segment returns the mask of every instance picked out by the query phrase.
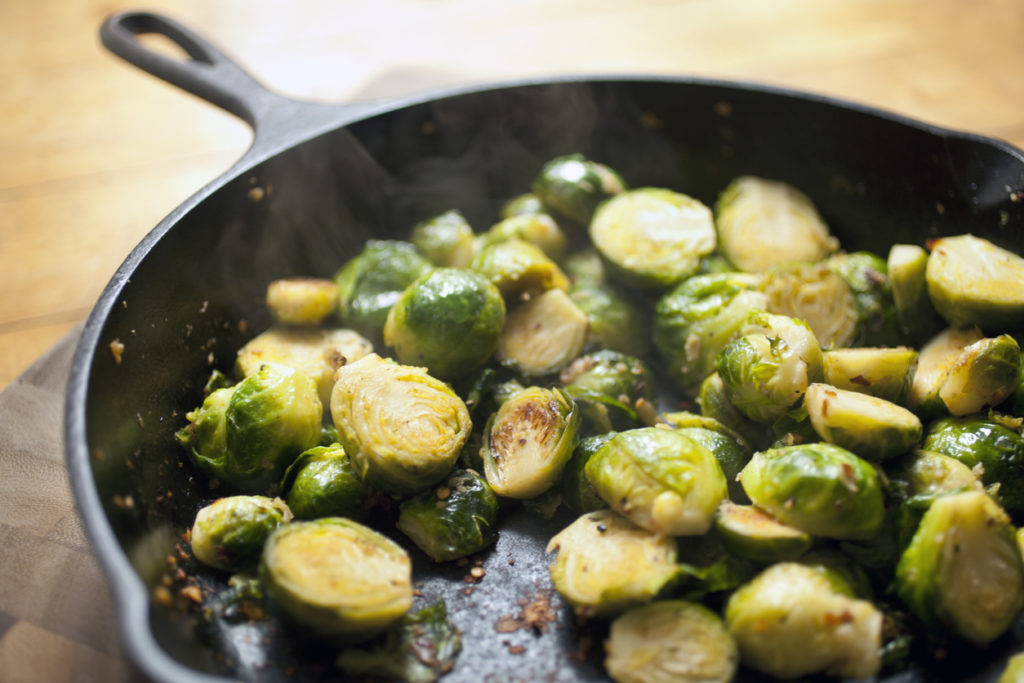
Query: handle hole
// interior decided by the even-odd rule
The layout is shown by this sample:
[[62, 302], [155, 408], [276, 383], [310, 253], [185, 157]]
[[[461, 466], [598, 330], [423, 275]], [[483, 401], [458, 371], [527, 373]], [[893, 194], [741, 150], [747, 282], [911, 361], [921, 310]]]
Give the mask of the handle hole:
[[139, 33], [134, 37], [142, 46], [149, 50], [181, 63], [187, 63], [193, 59], [186, 50], [178, 43], [172, 39], [160, 33]]

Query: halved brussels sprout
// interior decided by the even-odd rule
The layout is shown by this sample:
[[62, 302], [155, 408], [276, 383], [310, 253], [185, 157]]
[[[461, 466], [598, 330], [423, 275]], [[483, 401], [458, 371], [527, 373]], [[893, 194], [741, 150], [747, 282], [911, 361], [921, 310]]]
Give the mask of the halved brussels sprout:
[[[748, 499], [737, 477], [750, 458], [751, 452], [745, 441], [731, 429], [711, 418], [699, 416], [706, 423], [702, 426], [688, 426], [676, 423], [674, 427], [678, 432], [702, 445], [715, 455], [726, 479], [729, 500], [745, 503]], [[666, 416], [669, 425], [675, 424], [671, 416]]]
[[270, 598], [296, 622], [318, 634], [348, 641], [365, 640], [402, 617], [411, 606], [413, 598], [410, 558], [404, 549], [383, 535], [354, 521], [337, 516], [318, 520], [294, 522], [280, 527], [271, 534], [264, 545], [259, 574]]
[[482, 550], [493, 543], [497, 536], [498, 499], [485, 480], [472, 469], [455, 470], [441, 485], [402, 502], [399, 508], [400, 513], [396, 526], [437, 563], [453, 560]]
[[561, 289], [553, 289], [522, 303], [509, 311], [504, 327], [499, 338], [497, 352], [498, 358], [518, 372], [528, 376], [540, 376], [550, 374], [558, 371], [579, 355], [585, 344], [589, 325], [587, 317]]
[[697, 535], [705, 533], [712, 525], [718, 504], [727, 497], [726, 481], [720, 465], [712, 452], [695, 441], [674, 430], [653, 427], [629, 430], [615, 435], [590, 458], [585, 467], [585, 473], [595, 490], [612, 508], [638, 525], [655, 533], [671, 535]]
[[930, 628], [940, 631], [949, 629], [974, 644], [986, 645], [1000, 636], [1012, 625], [1024, 605], [1024, 568], [1012, 525], [1006, 513], [985, 493], [976, 490], [945, 495], [936, 499], [925, 513], [915, 534], [900, 559], [895, 572], [895, 589], [914, 614]]
[[918, 362], [918, 352], [910, 347], [898, 346], [894, 347], [874, 347], [840, 348], [823, 351], [822, 357], [824, 382], [841, 389], [867, 394], [904, 406], [909, 398], [911, 385]]
[[842, 277], [853, 292], [857, 309], [857, 329], [850, 346], [892, 346], [902, 343], [903, 339], [887, 271], [887, 263], [882, 257], [870, 252], [835, 253], [826, 262], [827, 266]]
[[599, 254], [594, 248], [586, 248], [568, 255], [563, 263], [564, 272], [569, 276], [573, 284], [582, 285], [596, 285], [607, 282], [606, 267]]
[[337, 310], [339, 298], [338, 287], [332, 280], [313, 278], [287, 278], [273, 281], [268, 285], [266, 296], [266, 304], [272, 316], [278, 323], [290, 325], [319, 325]]
[[820, 261], [838, 248], [838, 241], [833, 237], [811, 201], [805, 194], [786, 183], [750, 176], [743, 176], [732, 181], [720, 195], [715, 206], [715, 223], [720, 251], [740, 270], [751, 272], [763, 272], [786, 262], [813, 262]]
[[950, 413], [955, 416], [963, 416], [996, 406], [1012, 394], [1021, 377], [1021, 350], [1015, 339], [1006, 333], [998, 337], [981, 339], [965, 347], [958, 355], [948, 372], [939, 390], [939, 397]]
[[814, 430], [824, 441], [843, 447], [867, 459], [878, 462], [906, 452], [921, 440], [923, 425], [916, 415], [903, 407], [871, 395], [840, 389], [827, 384], [813, 383], [808, 388], [804, 398], [808, 415]]
[[653, 341], [669, 375], [679, 387], [689, 394], [695, 393], [703, 379], [714, 371], [717, 356], [727, 343], [738, 337], [751, 312], [766, 309], [767, 300], [764, 294], [754, 290], [761, 280], [758, 276], [741, 273], [721, 273], [690, 277], [662, 296], [656, 304], [653, 331]]
[[567, 466], [563, 472], [560, 488], [563, 501], [570, 510], [579, 514], [607, 508], [607, 503], [597, 495], [592, 486], [585, 476], [585, 467], [590, 458], [609, 440], [614, 436], [615, 432], [589, 436], [580, 439]]
[[938, 334], [922, 347], [919, 353], [917, 367], [912, 381], [908, 404], [910, 408], [926, 419], [937, 417], [945, 414], [947, 410], [939, 395], [941, 389], [951, 369], [956, 363], [961, 352], [971, 344], [982, 339], [983, 335], [977, 327], [966, 327], [962, 328], [948, 328]]
[[608, 283], [598, 282], [586, 284], [574, 282], [569, 291], [570, 300], [586, 315], [589, 324], [588, 345], [618, 351], [636, 356], [645, 356], [649, 346], [648, 332], [650, 328], [649, 313], [644, 304]]
[[555, 589], [580, 617], [606, 617], [613, 616], [632, 606], [649, 602], [665, 589], [677, 574], [676, 557], [676, 543], [673, 538], [653, 533], [635, 525], [611, 510], [602, 510], [584, 514], [552, 538], [547, 547], [547, 552], [557, 551], [557, 557], [548, 569]]
[[339, 443], [327, 446], [319, 446], [306, 450], [288, 467], [281, 484], [281, 492], [295, 517], [299, 519], [312, 519], [331, 516], [338, 516], [356, 519], [363, 516], [369, 492], [368, 488], [355, 472], [348, 455]]
[[766, 299], [766, 309], [772, 313], [785, 315], [805, 321], [815, 334], [823, 348], [850, 346], [856, 340], [860, 313], [855, 296], [847, 282], [824, 262], [813, 263], [788, 263], [773, 267], [765, 273], [762, 286]]
[[190, 538], [192, 550], [197, 560], [209, 566], [230, 571], [254, 571], [258, 565], [266, 539], [277, 527], [290, 521], [292, 517], [288, 507], [279, 499], [273, 499], [264, 496], [238, 495], [218, 499], [198, 511], [191, 529]]
[[620, 175], [604, 164], [586, 159], [582, 154], [571, 154], [552, 159], [545, 163], [532, 185], [533, 192], [541, 201], [544, 206], [584, 226], [588, 224], [595, 209], [603, 200], [625, 191], [625, 184]]
[[656, 403], [654, 376], [646, 364], [638, 358], [614, 351], [602, 350], [578, 358], [562, 370], [560, 377], [564, 389], [580, 407], [583, 418], [592, 428], [594, 432], [601, 433], [653, 423]]
[[362, 479], [392, 496], [403, 496], [429, 488], [449, 473], [470, 433], [471, 421], [465, 404], [447, 385], [432, 377], [422, 368], [407, 366], [372, 354], [339, 369], [331, 403], [331, 412], [340, 440]]
[[801, 399], [809, 384], [822, 380], [822, 356], [820, 347], [812, 331], [804, 322], [785, 316], [755, 312], [749, 315], [748, 320], [741, 330], [743, 335], [726, 345], [719, 354], [716, 365], [727, 395], [732, 404], [750, 419], [761, 422], [770, 422], [780, 417]]
[[1024, 653], [1019, 653], [1009, 657], [1004, 668], [996, 682], [997, 683], [1018, 683], [1024, 679]]
[[923, 343], [940, 331], [943, 325], [930, 300], [926, 279], [928, 253], [922, 246], [907, 244], [893, 244], [890, 249], [887, 260], [888, 275], [892, 288], [893, 299], [904, 338], [910, 343], [917, 344]]
[[433, 267], [430, 262], [412, 243], [395, 240], [369, 240], [361, 253], [348, 261], [334, 276], [339, 292], [339, 314], [344, 323], [372, 341], [378, 343], [389, 310], [407, 286]]
[[732, 553], [740, 557], [765, 564], [795, 559], [810, 549], [813, 540], [810, 534], [792, 526], [781, 522], [762, 510], [751, 505], [739, 505], [729, 501], [723, 501], [717, 511], [715, 522], [715, 528], [724, 546]]
[[725, 386], [717, 370], [707, 377], [701, 384], [697, 401], [702, 415], [713, 419], [740, 435], [749, 446], [756, 449], [765, 447], [772, 442], [773, 435], [769, 425], [753, 421], [741, 412], [732, 404], [727, 395]]
[[737, 642], [743, 664], [773, 676], [790, 679], [817, 673], [855, 678], [868, 678], [878, 673], [881, 665], [880, 649], [882, 642], [883, 615], [871, 602], [850, 597], [849, 591], [837, 589], [837, 582], [818, 569], [800, 563], [782, 562], [770, 566], [750, 582], [741, 587], [729, 598], [725, 610], [726, 627]]
[[569, 279], [556, 263], [537, 246], [518, 238], [515, 237], [493, 243], [481, 249], [474, 257], [470, 265], [470, 269], [480, 274], [496, 286], [506, 300], [530, 297], [552, 289], [568, 290], [570, 284]]
[[1006, 510], [1015, 515], [1024, 513], [1024, 439], [1019, 432], [994, 419], [982, 416], [945, 418], [932, 423], [927, 429], [922, 448], [953, 457], [971, 469], [995, 498]]
[[656, 602], [630, 609], [612, 622], [609, 637], [605, 644], [605, 668], [616, 683], [726, 683], [732, 680], [737, 670], [739, 657], [736, 644], [718, 615], [700, 604], [679, 600]]
[[866, 539], [878, 531], [885, 517], [884, 501], [878, 475], [871, 464], [842, 448], [830, 444], [819, 443], [782, 447], [755, 453], [740, 475], [743, 487], [753, 503], [778, 519], [816, 536], [841, 539]]
[[565, 256], [568, 244], [567, 237], [552, 217], [544, 212], [533, 214], [520, 214], [504, 218], [480, 236], [477, 249], [482, 249], [492, 244], [516, 238], [537, 246], [551, 259], [557, 262]]
[[384, 343], [393, 348], [398, 360], [404, 364], [426, 367], [433, 376], [446, 380], [458, 379], [484, 364], [497, 348], [498, 340], [505, 322], [505, 303], [498, 289], [484, 277], [472, 271], [456, 268], [436, 268], [418, 279], [405, 289], [388, 314], [383, 331]]
[[602, 204], [595, 213], [589, 227], [590, 240], [608, 265], [610, 275], [629, 285], [646, 288], [663, 288], [680, 282], [698, 271], [702, 258], [714, 251], [716, 244], [715, 230], [710, 209], [696, 199], [664, 188], [643, 188], [622, 193]]
[[983, 490], [981, 481], [971, 468], [956, 458], [930, 450], [918, 449], [887, 466], [887, 474], [892, 488], [900, 498], [907, 499], [916, 496], [933, 496], [965, 489]]
[[1024, 323], [1024, 258], [998, 246], [985, 239], [965, 234], [937, 239], [930, 243], [931, 252], [928, 259], [926, 273], [928, 292], [935, 309], [951, 326], [976, 325], [987, 330], [1019, 329]]
[[500, 216], [503, 219], [521, 215], [534, 215], [544, 213], [544, 206], [539, 196], [531, 192], [527, 192], [516, 196], [509, 200], [501, 207]]
[[250, 340], [236, 354], [235, 371], [238, 376], [247, 377], [257, 373], [262, 365], [268, 362], [278, 363], [292, 367], [303, 372], [315, 380], [323, 408], [328, 409], [336, 369], [345, 363], [354, 361], [374, 351], [371, 342], [353, 330], [339, 328], [308, 330], [273, 327]]
[[474, 231], [460, 211], [454, 209], [417, 223], [412, 229], [410, 241], [433, 265], [441, 267], [467, 267], [471, 261], [474, 253]]
[[448, 619], [446, 605], [442, 599], [435, 604], [407, 614], [383, 635], [381, 641], [344, 650], [335, 659], [336, 665], [350, 677], [376, 677], [408, 683], [434, 683], [452, 669], [462, 646], [461, 631]]
[[580, 424], [580, 413], [572, 399], [560, 388], [527, 387], [506, 400], [488, 422], [484, 432], [484, 441], [481, 450], [485, 476], [492, 489], [500, 496], [523, 499], [534, 498], [549, 489], [558, 479], [573, 453]]
[[316, 445], [320, 437], [323, 411], [314, 381], [301, 371], [276, 363], [265, 363], [256, 374], [249, 376], [233, 387], [217, 390], [208, 396], [200, 409], [186, 414], [190, 424], [177, 433], [178, 442], [189, 448], [193, 461], [208, 474], [232, 485], [253, 492], [267, 492], [278, 483], [286, 467], [303, 451]]

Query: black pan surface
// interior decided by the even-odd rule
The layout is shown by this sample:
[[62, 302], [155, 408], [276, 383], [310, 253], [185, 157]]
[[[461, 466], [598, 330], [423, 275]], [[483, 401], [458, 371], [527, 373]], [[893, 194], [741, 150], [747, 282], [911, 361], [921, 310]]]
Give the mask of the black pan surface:
[[[266, 90], [206, 41], [169, 19], [142, 12], [112, 16], [100, 31], [106, 45], [129, 61], [246, 119], [256, 130], [252, 148], [233, 168], [184, 203], [153, 229], [114, 275], [89, 318], [74, 360], [66, 408], [67, 457], [78, 507], [116, 598], [126, 652], [143, 674], [157, 681], [242, 680], [338, 680], [329, 651], [291, 636], [278, 636], [269, 625], [158, 606], [151, 599], [197, 509], [217, 495], [179, 452], [172, 435], [184, 422], [184, 412], [200, 403], [211, 368], [230, 370], [236, 348], [269, 324], [262, 301], [268, 280], [297, 275], [330, 276], [371, 237], [405, 237], [415, 221], [457, 206], [474, 225], [489, 225], [504, 200], [527, 189], [542, 162], [561, 153], [582, 152], [619, 170], [631, 186], [655, 185], [674, 188], [710, 203], [733, 176], [751, 174], [786, 180], [810, 195], [845, 248], [886, 252], [893, 241], [922, 244], [936, 236], [969, 232], [1024, 252], [1024, 153], [1000, 141], [944, 130], [853, 104], [756, 85], [670, 77], [565, 78], [459, 89], [396, 102], [328, 106], [287, 100]], [[600, 625], [577, 625], [550, 589], [544, 546], [567, 519], [544, 520], [518, 507], [506, 510], [498, 546], [480, 556], [487, 574], [480, 583], [465, 582], [466, 567], [434, 565], [412, 548], [423, 605], [444, 597], [453, 622], [463, 631], [464, 650], [447, 681], [603, 680]], [[1024, 645], [1024, 623], [984, 651], [891, 676], [891, 681], [994, 680], [1007, 656]], [[184, 48], [190, 57], [181, 63], [145, 50], [134, 35], [153, 32], [166, 35]], [[549, 600], [553, 620], [510, 632], [496, 624]], [[204, 592], [224, 591], [225, 577], [180, 564]], [[118, 361], [110, 348], [113, 341], [125, 345]]]

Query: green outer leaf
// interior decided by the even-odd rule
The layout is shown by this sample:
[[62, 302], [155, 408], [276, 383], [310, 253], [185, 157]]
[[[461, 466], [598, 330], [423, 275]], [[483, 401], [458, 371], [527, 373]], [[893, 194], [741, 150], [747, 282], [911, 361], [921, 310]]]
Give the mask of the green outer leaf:
[[415, 544], [436, 562], [443, 562], [460, 558], [482, 550], [493, 543], [497, 537], [498, 499], [482, 476], [471, 470], [455, 470], [440, 487], [426, 491], [401, 503], [397, 528], [413, 540]]

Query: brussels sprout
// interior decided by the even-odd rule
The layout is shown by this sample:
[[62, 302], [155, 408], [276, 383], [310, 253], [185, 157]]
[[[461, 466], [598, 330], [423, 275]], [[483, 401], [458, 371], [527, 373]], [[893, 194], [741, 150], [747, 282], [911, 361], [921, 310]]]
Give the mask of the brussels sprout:
[[766, 564], [795, 559], [810, 549], [813, 540], [810, 534], [787, 524], [781, 522], [762, 510], [750, 505], [740, 505], [724, 500], [718, 509], [715, 520], [715, 528], [724, 546], [735, 555], [752, 561]]
[[569, 218], [581, 225], [587, 226], [596, 207], [604, 200], [625, 190], [625, 184], [620, 175], [604, 164], [586, 159], [582, 154], [571, 154], [552, 159], [544, 164], [537, 178], [533, 181], [532, 190], [545, 207]]
[[605, 644], [606, 653], [605, 666], [608, 673], [616, 683], [726, 683], [732, 680], [737, 670], [739, 657], [736, 644], [716, 613], [699, 604], [678, 600], [656, 602], [630, 609], [612, 622], [609, 637]]
[[496, 286], [506, 300], [529, 297], [553, 289], [567, 290], [570, 284], [568, 278], [555, 262], [538, 247], [521, 239], [514, 237], [503, 241], [493, 243], [481, 249], [474, 257], [470, 265], [471, 270], [479, 273]]
[[452, 380], [464, 376], [486, 362], [496, 349], [505, 320], [505, 303], [497, 288], [480, 275], [468, 270], [453, 268], [436, 268], [418, 279], [404, 291], [389, 312], [383, 331], [383, 342], [394, 349], [398, 360], [407, 365], [425, 366], [432, 375], [441, 379]]
[[656, 399], [654, 376], [645, 363], [638, 358], [614, 351], [602, 350], [578, 358], [561, 371], [560, 378], [565, 390], [580, 407], [584, 420], [591, 425], [595, 432], [605, 432], [638, 426], [641, 422], [648, 424], [653, 423]]
[[412, 229], [410, 241], [433, 265], [441, 267], [466, 267], [471, 262], [474, 252], [474, 232], [462, 213], [453, 209], [418, 223]]
[[823, 351], [822, 357], [824, 382], [841, 389], [868, 394], [901, 405], [906, 405], [918, 360], [918, 351], [908, 347], [876, 347], [842, 348]]
[[175, 433], [175, 440], [187, 450], [191, 460], [204, 471], [212, 474], [225, 467], [229, 459], [227, 439], [227, 425], [226, 414], [234, 390], [234, 386], [217, 389], [207, 395], [200, 407], [186, 414], [187, 425]]
[[776, 677], [790, 679], [817, 673], [855, 678], [867, 678], [875, 675], [881, 667], [880, 649], [882, 641], [883, 614], [868, 601], [850, 597], [849, 592], [837, 589], [836, 583], [819, 570], [801, 563], [783, 562], [769, 567], [747, 584], [739, 588], [728, 600], [725, 610], [726, 627], [738, 644], [741, 660], [747, 666]]
[[593, 244], [609, 267], [609, 274], [626, 284], [646, 288], [663, 288], [677, 283], [696, 273], [703, 257], [711, 253], [716, 247], [715, 232], [710, 209], [696, 199], [663, 188], [644, 188], [625, 192], [607, 201], [598, 208], [589, 227], [589, 233]]
[[513, 498], [534, 498], [549, 489], [558, 479], [572, 455], [576, 442], [580, 421], [580, 413], [574, 402], [563, 390], [556, 388], [527, 387], [504, 402], [485, 427], [481, 456], [487, 481], [497, 495]]
[[585, 467], [590, 458], [609, 440], [617, 433], [615, 432], [590, 436], [580, 439], [569, 462], [564, 470], [560, 487], [563, 501], [569, 509], [578, 514], [600, 510], [608, 507], [607, 503], [597, 495], [585, 474]]
[[933, 496], [965, 489], [982, 490], [981, 481], [972, 469], [956, 458], [933, 451], [918, 449], [896, 460], [886, 468], [891, 487], [901, 499], [906, 499], [916, 496]]
[[354, 521], [338, 517], [330, 517], [317, 520], [294, 522], [280, 527], [271, 534], [264, 546], [258, 574], [271, 600], [296, 622], [318, 634], [347, 641], [366, 640], [402, 617], [412, 605], [411, 561], [405, 550], [383, 535]]
[[857, 337], [860, 311], [853, 291], [843, 278], [823, 262], [813, 263], [790, 263], [776, 266], [765, 273], [762, 287], [766, 297], [766, 309], [770, 312], [803, 320], [808, 324], [823, 348], [851, 346]]
[[855, 297], [858, 315], [856, 332], [850, 343], [851, 346], [892, 346], [901, 343], [903, 339], [887, 271], [887, 263], [883, 258], [870, 252], [836, 253], [827, 260], [828, 267], [838, 274], [847, 282]]
[[1024, 653], [1019, 653], [1009, 657], [998, 679], [996, 679], [996, 683], [1018, 683], [1024, 679]]
[[585, 468], [585, 474], [599, 496], [618, 512], [640, 526], [655, 533], [671, 535], [696, 535], [705, 533], [713, 523], [716, 507], [727, 495], [726, 481], [720, 465], [712, 452], [695, 441], [673, 430], [650, 427], [625, 431], [614, 436], [591, 457]]
[[540, 376], [555, 373], [579, 355], [585, 344], [588, 330], [588, 317], [575, 306], [567, 294], [559, 289], [553, 289], [520, 304], [510, 310], [498, 342], [497, 357], [513, 369], [527, 376]]
[[996, 639], [1010, 627], [1024, 605], [1024, 566], [1010, 521], [1005, 512], [985, 493], [976, 490], [939, 496], [929, 507], [897, 566], [895, 576], [896, 593], [928, 628], [939, 630], [950, 629], [963, 638], [978, 645], [985, 645]]
[[731, 404], [750, 419], [761, 422], [770, 422], [780, 417], [801, 399], [808, 385], [822, 379], [822, 357], [820, 348], [813, 333], [805, 323], [785, 316], [753, 312], [742, 329], [743, 336], [728, 343], [719, 354], [716, 366]]
[[287, 469], [281, 484], [282, 494], [295, 517], [299, 519], [312, 519], [331, 516], [338, 516], [356, 519], [362, 517], [369, 493], [368, 488], [357, 475], [344, 448], [338, 442], [328, 446], [319, 446], [306, 450]]
[[618, 351], [636, 356], [645, 356], [649, 348], [648, 330], [650, 329], [649, 312], [643, 304], [608, 283], [576, 284], [570, 286], [569, 295], [571, 300], [587, 318], [589, 326], [588, 345]]
[[967, 234], [937, 239], [930, 243], [931, 252], [927, 261], [926, 276], [929, 296], [936, 310], [951, 326], [976, 325], [987, 330], [1017, 329], [1024, 326], [1024, 258], [981, 238]]
[[818, 443], [783, 447], [755, 453], [740, 475], [743, 487], [753, 503], [781, 521], [817, 536], [841, 539], [862, 539], [870, 537], [879, 530], [885, 515], [883, 496], [878, 476], [871, 464], [842, 448], [830, 444]]
[[715, 223], [720, 251], [740, 270], [751, 272], [763, 272], [786, 262], [818, 262], [837, 249], [838, 241], [832, 236], [810, 199], [797, 189], [785, 183], [751, 176], [743, 176], [732, 181], [720, 195], [715, 206]]
[[272, 316], [278, 323], [290, 325], [319, 325], [337, 310], [339, 298], [337, 285], [330, 279], [304, 278], [288, 278], [273, 281], [268, 285], [266, 296], [266, 304]]
[[348, 261], [334, 276], [339, 292], [339, 311], [342, 321], [348, 326], [375, 342], [379, 340], [388, 312], [405, 288], [432, 267], [430, 261], [418, 251], [412, 243], [394, 240], [369, 240], [361, 253]]
[[726, 480], [729, 500], [745, 503], [748, 499], [736, 477], [749, 460], [751, 452], [743, 440], [730, 429], [710, 418], [703, 418], [710, 421], [717, 426], [677, 426], [676, 430], [711, 451], [718, 461]]
[[707, 377], [701, 384], [697, 401], [702, 415], [713, 419], [740, 435], [747, 444], [753, 448], [761, 448], [767, 446], [772, 441], [772, 432], [769, 425], [753, 421], [736, 409], [727, 396], [725, 387], [717, 370]]
[[440, 601], [416, 612], [409, 612], [384, 634], [383, 641], [370, 649], [365, 646], [342, 651], [335, 660], [338, 667], [350, 676], [373, 676], [410, 683], [433, 683], [452, 669], [462, 646], [461, 633], [447, 618], [447, 610], [444, 601]]
[[939, 395], [941, 389], [953, 365], [955, 365], [961, 352], [969, 345], [983, 338], [982, 333], [975, 327], [948, 328], [937, 335], [921, 348], [918, 359], [918, 364], [912, 381], [908, 404], [911, 409], [926, 419], [937, 417], [945, 414], [947, 410]]
[[339, 369], [331, 403], [331, 412], [341, 442], [362, 479], [390, 495], [401, 496], [425, 490], [445, 477], [452, 468], [472, 428], [468, 410], [463, 402], [447, 385], [432, 377], [422, 368], [406, 366], [371, 354]]
[[273, 327], [250, 340], [236, 353], [235, 373], [243, 378], [256, 374], [264, 363], [273, 362], [292, 367], [305, 373], [316, 381], [318, 394], [325, 411], [329, 406], [330, 396], [334, 381], [334, 373], [342, 364], [355, 361], [373, 351], [373, 344], [355, 331], [344, 329], [328, 329], [306, 330]]
[[555, 589], [580, 617], [606, 617], [613, 616], [632, 606], [649, 602], [670, 585], [677, 572], [676, 562], [677, 552], [675, 539], [647, 531], [609, 509], [584, 514], [552, 538], [547, 547], [547, 552], [557, 551], [556, 559], [549, 567], [550, 576]]
[[509, 200], [501, 207], [500, 216], [503, 219], [521, 215], [536, 215], [546, 212], [539, 196], [531, 192], [527, 192], [516, 196]]
[[565, 256], [568, 244], [567, 237], [552, 217], [545, 213], [515, 215], [503, 219], [481, 236], [477, 247], [481, 249], [493, 244], [515, 238], [517, 238], [536, 246], [548, 257], [557, 262]]
[[201, 408], [186, 415], [190, 424], [175, 434], [180, 444], [188, 448], [194, 462], [208, 474], [237, 487], [255, 492], [265, 492], [278, 482], [286, 467], [303, 451], [319, 442], [323, 410], [313, 380], [303, 373], [290, 367], [275, 363], [265, 363], [257, 373], [248, 377], [233, 387], [217, 390], [206, 398]]
[[855, 562], [844, 552], [828, 546], [820, 546], [799, 557], [798, 563], [811, 567], [818, 571], [831, 583], [836, 591], [849, 596], [869, 600], [873, 598], [874, 591], [867, 574], [864, 569]]
[[599, 285], [607, 282], [606, 268], [599, 253], [590, 247], [582, 250], [574, 252], [567, 256], [563, 263], [564, 272], [568, 275], [573, 284], [582, 285]]
[[1018, 343], [1007, 333], [998, 337], [981, 339], [965, 347], [958, 355], [948, 372], [939, 390], [939, 397], [951, 415], [963, 416], [996, 406], [1013, 393], [1021, 377], [1021, 352]]
[[928, 253], [922, 246], [906, 244], [893, 244], [890, 249], [887, 260], [888, 275], [892, 288], [893, 300], [903, 336], [909, 343], [918, 344], [925, 342], [942, 329], [942, 321], [936, 312], [929, 297], [926, 279]]
[[292, 520], [289, 508], [279, 499], [273, 499], [263, 496], [239, 495], [219, 499], [199, 510], [195, 518], [190, 535], [192, 551], [198, 561], [209, 566], [230, 571], [254, 571], [259, 563], [264, 543], [271, 532], [279, 526]]
[[809, 418], [815, 432], [825, 441], [850, 450], [871, 461], [879, 462], [906, 452], [922, 438], [923, 426], [919, 418], [908, 410], [891, 402], [866, 394], [840, 389], [827, 384], [813, 383], [808, 388], [804, 398]]
[[497, 536], [498, 499], [485, 480], [473, 470], [464, 469], [452, 472], [448, 479], [436, 488], [422, 493], [401, 503], [397, 528], [407, 535], [415, 544], [436, 562], [453, 560], [482, 550], [493, 543]]
[[922, 448], [953, 457], [971, 469], [1000, 504], [1011, 514], [1015, 515], [1024, 513], [1024, 439], [1019, 432], [989, 418], [976, 416], [972, 417], [945, 418], [932, 423], [926, 432]]
[[714, 371], [717, 356], [727, 343], [738, 337], [751, 312], [766, 309], [767, 300], [764, 294], [754, 290], [760, 279], [754, 275], [738, 273], [723, 273], [690, 277], [662, 296], [656, 304], [653, 331], [653, 341], [667, 371], [674, 382], [688, 394], [695, 393], [701, 382]]

